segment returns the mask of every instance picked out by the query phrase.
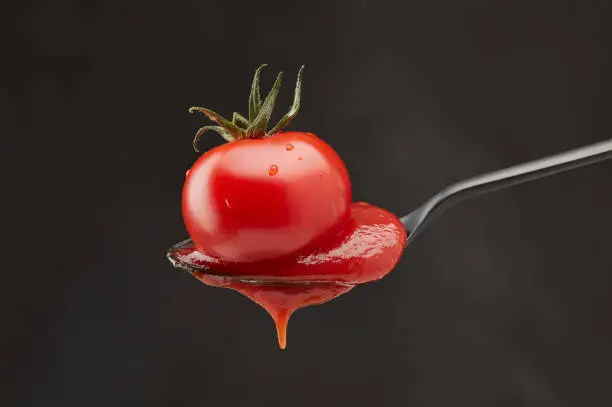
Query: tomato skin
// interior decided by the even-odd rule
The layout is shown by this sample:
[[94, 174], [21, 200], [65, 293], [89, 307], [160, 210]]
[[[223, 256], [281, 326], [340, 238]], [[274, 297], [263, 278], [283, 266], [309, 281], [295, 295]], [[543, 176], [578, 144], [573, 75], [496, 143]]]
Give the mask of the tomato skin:
[[188, 172], [183, 191], [182, 204], [183, 218], [188, 232], [198, 251], [227, 262], [242, 263], [278, 258], [298, 253], [306, 249], [336, 230], [348, 219], [351, 205], [351, 188], [348, 173], [341, 159], [331, 147], [311, 133], [285, 132], [263, 139], [248, 139], [236, 141], [219, 146], [203, 154]]

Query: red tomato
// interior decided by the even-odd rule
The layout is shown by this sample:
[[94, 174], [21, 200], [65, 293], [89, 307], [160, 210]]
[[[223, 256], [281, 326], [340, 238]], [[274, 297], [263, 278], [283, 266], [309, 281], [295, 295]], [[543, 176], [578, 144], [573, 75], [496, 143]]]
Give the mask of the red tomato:
[[203, 154], [188, 172], [183, 191], [182, 211], [186, 228], [198, 251], [226, 262], [251, 262], [277, 258], [299, 253], [316, 244], [338, 230], [349, 217], [351, 202], [351, 187], [347, 171], [341, 159], [331, 147], [311, 133], [284, 132], [269, 137], [237, 140], [217, 147]]

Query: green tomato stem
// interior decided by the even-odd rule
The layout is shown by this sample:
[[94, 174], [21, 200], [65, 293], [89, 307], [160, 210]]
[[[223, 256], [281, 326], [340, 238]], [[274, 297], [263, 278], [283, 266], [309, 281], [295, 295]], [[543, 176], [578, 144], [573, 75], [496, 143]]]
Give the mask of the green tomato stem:
[[301, 66], [297, 78], [293, 102], [289, 110], [270, 131], [266, 131], [269, 123], [280, 88], [283, 72], [279, 73], [273, 86], [263, 102], [261, 101], [260, 88], [260, 72], [268, 65], [264, 64], [256, 68], [249, 97], [249, 119], [234, 111], [231, 122], [217, 113], [209, 109], [201, 107], [191, 107], [188, 112], [193, 113], [197, 111], [203, 113], [218, 126], [204, 126], [197, 131], [193, 141], [194, 150], [198, 152], [197, 144], [201, 135], [205, 132], [210, 130], [216, 132], [229, 142], [242, 139], [270, 137], [285, 128], [297, 116], [300, 106], [303, 71], [305, 67]]

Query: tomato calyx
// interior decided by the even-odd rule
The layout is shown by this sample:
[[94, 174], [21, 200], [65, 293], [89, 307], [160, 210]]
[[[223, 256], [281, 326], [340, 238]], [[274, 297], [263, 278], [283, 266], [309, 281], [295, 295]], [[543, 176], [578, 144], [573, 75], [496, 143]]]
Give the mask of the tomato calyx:
[[287, 126], [299, 112], [304, 65], [300, 68], [297, 78], [293, 102], [288, 112], [267, 132], [268, 126], [281, 85], [283, 72], [279, 73], [270, 91], [262, 103], [260, 92], [260, 74], [266, 63], [256, 69], [253, 79], [249, 99], [249, 113], [247, 118], [234, 111], [231, 122], [210, 109], [199, 107], [189, 107], [189, 113], [201, 112], [218, 125], [201, 127], [196, 133], [193, 142], [194, 151], [199, 152], [198, 145], [199, 138], [207, 131], [215, 131], [229, 142], [244, 139], [266, 138], [276, 134]]

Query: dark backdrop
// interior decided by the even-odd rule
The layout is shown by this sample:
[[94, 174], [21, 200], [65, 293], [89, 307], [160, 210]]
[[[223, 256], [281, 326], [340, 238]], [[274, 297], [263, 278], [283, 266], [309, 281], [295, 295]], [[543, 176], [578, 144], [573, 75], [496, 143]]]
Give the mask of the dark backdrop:
[[[190, 139], [205, 118], [185, 113], [190, 104], [209, 106], [224, 114], [246, 110], [251, 71], [264, 61], [271, 64], [263, 79], [267, 88], [278, 69], [288, 72], [278, 111], [289, 105], [297, 66], [307, 64], [302, 112], [291, 128], [315, 132], [339, 151], [351, 173], [355, 196], [403, 215], [440, 188], [462, 178], [611, 137], [611, 1], [494, 1], [490, 0], [368, 1], [117, 1], [7, 1], [2, 2], [1, 125], [2, 140], [5, 235], [18, 245], [5, 246], [2, 351], [2, 404], [12, 406], [559, 406], [612, 405], [611, 295], [612, 161], [486, 196], [458, 205], [436, 221], [409, 249], [398, 268], [384, 281], [363, 287], [327, 305], [300, 310], [291, 321], [288, 351], [277, 349], [272, 323], [265, 312], [234, 292], [209, 288], [171, 267], [164, 257], [165, 248], [186, 236], [180, 214], [180, 194], [185, 171], [196, 158]], [[222, 142], [213, 134], [204, 137], [202, 149]]]

